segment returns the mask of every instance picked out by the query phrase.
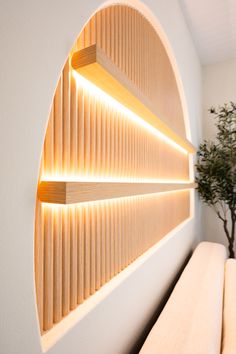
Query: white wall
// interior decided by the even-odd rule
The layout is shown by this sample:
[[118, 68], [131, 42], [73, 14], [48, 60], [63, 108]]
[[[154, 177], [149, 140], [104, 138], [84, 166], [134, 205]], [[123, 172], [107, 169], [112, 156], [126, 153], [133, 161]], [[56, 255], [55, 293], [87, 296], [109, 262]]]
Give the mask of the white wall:
[[[236, 102], [236, 59], [234, 59], [206, 66], [203, 69], [203, 135], [205, 139], [214, 139], [216, 131], [214, 120], [209, 113], [208, 110], [212, 105], [215, 106], [221, 105], [230, 101]], [[217, 217], [212, 209], [204, 205], [203, 210], [203, 221], [204, 239], [221, 243], [227, 246], [227, 241], [223, 230], [222, 223]]]
[[[1, 188], [0, 209], [0, 305], [0, 353], [5, 354], [34, 354], [41, 353], [41, 342], [39, 333], [35, 300], [33, 258], [34, 242], [34, 207], [40, 157], [49, 110], [57, 79], [74, 41], [85, 22], [101, 4], [101, 0], [80, 1], [76, 0], [49, 0], [45, 1], [27, 0], [1, 0], [0, 5], [0, 90], [1, 94], [0, 115], [0, 159], [1, 163], [0, 184]], [[139, 334], [149, 316], [160, 300], [163, 293], [188, 252], [199, 236], [199, 207], [196, 201], [197, 216], [178, 232], [160, 245], [150, 257], [112, 291], [97, 307], [92, 310], [48, 352], [59, 354], [73, 353], [106, 354], [126, 353]], [[162, 26], [167, 36], [175, 58], [186, 97], [193, 143], [197, 146], [200, 135], [201, 97], [201, 68], [177, 0], [144, 0], [146, 4]], [[139, 6], [153, 22], [155, 20], [143, 4]], [[125, 3], [138, 3], [130, 0]]]

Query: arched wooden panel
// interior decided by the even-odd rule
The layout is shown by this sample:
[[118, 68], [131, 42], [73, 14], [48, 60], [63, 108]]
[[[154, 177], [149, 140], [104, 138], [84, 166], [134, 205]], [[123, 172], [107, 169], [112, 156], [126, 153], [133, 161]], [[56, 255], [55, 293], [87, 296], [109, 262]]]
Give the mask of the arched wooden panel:
[[166, 51], [158, 35], [147, 19], [136, 10], [130, 7], [120, 5], [116, 5], [103, 9], [93, 16], [87, 24], [79, 37], [74, 50], [79, 50], [96, 43], [127, 76], [154, 105], [160, 117], [175, 129], [179, 134], [185, 135], [185, 130], [182, 107], [178, 89], [173, 69]]
[[[93, 16], [80, 35], [66, 63], [57, 85], [50, 115], [44, 144], [39, 181], [85, 181], [140, 183], [189, 183], [189, 154], [141, 125], [128, 113], [103, 96], [75, 74], [70, 64], [70, 59], [74, 52], [90, 45], [97, 43], [116, 65], [156, 107], [161, 118], [184, 137], [185, 132], [182, 108], [176, 83], [172, 68], [164, 47], [155, 31], [146, 19], [137, 11], [126, 6], [117, 5], [102, 10]], [[97, 290], [180, 223], [190, 216], [190, 190], [183, 184], [184, 190], [119, 198], [69, 205], [46, 204], [37, 199], [35, 229], [35, 279], [40, 327], [42, 333], [50, 329], [72, 310], [84, 301]]]

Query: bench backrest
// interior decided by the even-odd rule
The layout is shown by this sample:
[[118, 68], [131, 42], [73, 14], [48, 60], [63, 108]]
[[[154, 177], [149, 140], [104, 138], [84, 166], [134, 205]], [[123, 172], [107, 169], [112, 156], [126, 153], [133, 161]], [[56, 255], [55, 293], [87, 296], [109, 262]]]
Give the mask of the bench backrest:
[[203, 242], [198, 245], [180, 278], [159, 318], [150, 333], [140, 352], [142, 354], [220, 354], [222, 320], [223, 293], [224, 281], [224, 268], [226, 257], [226, 250], [224, 246], [218, 244], [206, 242]]

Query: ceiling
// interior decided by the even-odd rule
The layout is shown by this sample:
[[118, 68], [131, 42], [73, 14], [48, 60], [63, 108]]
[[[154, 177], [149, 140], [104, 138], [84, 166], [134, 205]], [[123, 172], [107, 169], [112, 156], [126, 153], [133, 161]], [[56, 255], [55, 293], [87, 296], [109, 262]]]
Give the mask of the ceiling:
[[185, 17], [194, 41], [202, 63], [206, 65], [209, 64], [222, 61], [233, 58], [236, 58], [236, 0], [179, 0]]

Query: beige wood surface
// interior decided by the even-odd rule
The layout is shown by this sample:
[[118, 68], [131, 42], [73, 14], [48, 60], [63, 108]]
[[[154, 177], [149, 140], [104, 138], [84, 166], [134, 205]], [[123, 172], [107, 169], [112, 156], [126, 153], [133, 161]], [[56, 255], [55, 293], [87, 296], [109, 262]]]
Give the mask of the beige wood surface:
[[84, 298], [84, 265], [85, 267], [84, 260], [85, 256], [84, 255], [84, 249], [85, 243], [84, 236], [85, 238], [84, 225], [84, 208], [78, 207], [80, 208], [76, 208], [77, 220], [77, 236], [78, 234], [77, 249], [78, 258], [77, 265], [77, 304], [79, 304], [83, 302]]
[[[62, 255], [62, 306], [63, 316], [67, 315], [69, 313], [70, 309], [70, 222], [68, 213], [66, 209], [62, 209], [63, 221], [63, 234]], [[53, 233], [57, 233], [57, 229], [55, 228]]]
[[196, 150], [192, 144], [183, 136], [174, 131], [159, 114], [157, 109], [152, 106], [154, 106], [139, 90], [132, 82], [112, 61], [96, 44], [74, 53], [71, 60], [72, 67], [80, 74], [105, 92], [131, 111], [136, 114], [152, 126], [186, 150], [193, 154]]
[[62, 318], [62, 231], [61, 214], [61, 210], [54, 210], [53, 229], [57, 228], [57, 232], [58, 233], [54, 234], [53, 247], [53, 312], [54, 316], [53, 319], [54, 323], [59, 322]]
[[73, 310], [77, 305], [77, 274], [78, 276], [77, 269], [78, 271], [77, 264], [77, 257], [78, 253], [77, 242], [77, 217], [76, 208], [72, 208], [74, 209], [71, 209], [69, 214], [70, 220], [70, 230], [71, 228], [70, 235], [70, 310]]
[[90, 208], [86, 204], [85, 209], [85, 217], [84, 222], [85, 234], [85, 238], [84, 257], [85, 258], [84, 265], [84, 299], [88, 298], [90, 295], [90, 282], [91, 274], [90, 270], [91, 266], [91, 261], [90, 257], [91, 253], [91, 245], [90, 247], [91, 241], [91, 225]]
[[[38, 195], [52, 203], [84, 201], [78, 204], [59, 205], [42, 203], [37, 197], [35, 223], [35, 279], [38, 311], [41, 334], [49, 330], [72, 310], [162, 238], [170, 231], [190, 215], [190, 190], [175, 190], [195, 187], [189, 183], [189, 155], [175, 148], [135, 122], [125, 112], [120, 110], [92, 91], [77, 78], [71, 65], [73, 54], [89, 46], [93, 52], [89, 57], [93, 66], [95, 53], [93, 45], [100, 49], [100, 63], [119, 80], [136, 97], [163, 121], [163, 127], [169, 126], [186, 143], [186, 137], [182, 107], [174, 73], [169, 58], [159, 37], [146, 19], [134, 9], [121, 5], [100, 10], [88, 22], [78, 38], [67, 60], [58, 82], [53, 100], [44, 142], [39, 179]], [[112, 181], [127, 180], [128, 184], [94, 183], [86, 183], [92, 180], [103, 180], [107, 178]], [[164, 184], [145, 184], [144, 179], [149, 181], [158, 180]], [[82, 183], [62, 183], [71, 180], [86, 181]], [[84, 63], [89, 59], [85, 49]], [[186, 182], [179, 186], [176, 181]], [[168, 129], [163, 131], [168, 135]], [[91, 202], [96, 197], [96, 203]]]
[[39, 322], [41, 332], [43, 332], [44, 320], [44, 231], [42, 227], [44, 220], [43, 211], [41, 203], [37, 200], [36, 207], [36, 213], [35, 234], [35, 243], [34, 247], [35, 263], [35, 282], [36, 288], [37, 302]]
[[46, 330], [50, 329], [52, 327], [54, 320], [54, 310], [53, 305], [54, 291], [53, 283], [54, 283], [53, 260], [53, 212], [46, 210], [44, 210], [44, 223], [43, 221], [44, 229], [44, 270], [45, 268], [44, 275], [44, 281], [43, 306], [44, 304], [43, 313], [43, 317], [44, 321], [43, 325], [43, 329]]
[[[70, 182], [48, 181], [42, 181], [39, 186], [38, 191], [38, 196], [41, 202], [60, 204], [73, 204], [77, 203], [111, 199], [137, 195], [152, 194], [170, 191], [182, 190], [196, 188], [196, 183], [134, 183], [112, 182]], [[72, 217], [70, 223], [74, 222]]]
[[[62, 219], [61, 210], [54, 210], [52, 230], [57, 230], [57, 234], [53, 232], [53, 274], [53, 322], [55, 323], [59, 322], [62, 318]], [[62, 108], [63, 96], [62, 78], [60, 78], [58, 85], [56, 89], [54, 101], [54, 113], [53, 117], [54, 121], [54, 142], [53, 146], [54, 154], [54, 171], [60, 174], [62, 173], [63, 165], [63, 128], [62, 130], [63, 123]]]
[[163, 44], [159, 36], [147, 20], [138, 12], [134, 9], [120, 5], [115, 5], [100, 11], [86, 24], [84, 32], [90, 33], [90, 39], [85, 43], [79, 42], [76, 49], [79, 50], [90, 45], [97, 44], [116, 65], [152, 103], [166, 123], [172, 127], [181, 135], [185, 136], [185, 130], [183, 116], [183, 111], [174, 72], [170, 60]]

